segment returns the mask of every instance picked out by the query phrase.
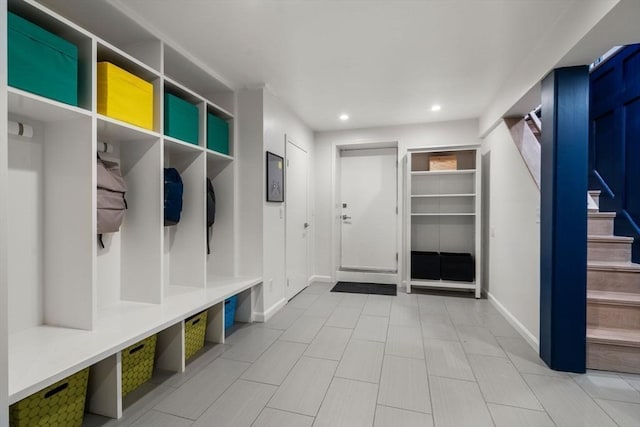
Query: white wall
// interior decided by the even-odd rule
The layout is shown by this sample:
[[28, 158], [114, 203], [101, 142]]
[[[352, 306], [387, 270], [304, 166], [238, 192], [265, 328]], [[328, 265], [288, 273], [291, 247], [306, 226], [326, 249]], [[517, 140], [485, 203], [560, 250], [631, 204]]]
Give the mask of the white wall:
[[237, 93], [237, 124], [238, 134], [236, 146], [237, 180], [237, 208], [238, 238], [236, 259], [238, 264], [238, 271], [240, 275], [262, 276], [262, 225], [263, 163], [262, 145], [263, 131], [263, 102], [262, 89], [257, 90], [242, 90]]
[[488, 237], [485, 241], [485, 263], [488, 267], [488, 280], [485, 284], [489, 297], [526, 339], [537, 349], [539, 336], [539, 281], [540, 233], [539, 216], [540, 194], [503, 120], [483, 141], [483, 166], [489, 166], [484, 184], [483, 192], [485, 213], [489, 212], [484, 221]]
[[[8, 314], [7, 302], [8, 298], [7, 247], [8, 235], [7, 231], [8, 223], [7, 203], [0, 203], [0, 425], [8, 425], [8, 401], [7, 397], [8, 391], [8, 336], [7, 332]], [[6, 63], [7, 54], [6, 47], [6, 37], [1, 37], [0, 42], [0, 119], [0, 165], [0, 200], [8, 201], [7, 138], [7, 127], [6, 84], [7, 80]], [[0, 0], [0, 23], [6, 23], [6, 1]]]
[[[278, 203], [266, 202], [266, 174], [262, 173], [262, 187], [263, 225], [264, 234], [263, 247], [264, 258], [263, 271], [263, 280], [264, 312], [268, 314], [280, 304], [284, 304], [285, 298], [286, 270], [286, 246], [285, 219], [287, 197], [285, 192], [285, 203]], [[309, 164], [312, 168], [314, 153], [314, 139], [312, 130], [274, 94], [265, 88], [263, 93], [264, 107], [264, 146], [262, 154], [262, 165], [266, 164], [265, 152], [270, 151], [285, 158], [285, 136], [307, 152], [309, 156]], [[310, 215], [310, 224], [314, 225], [313, 210], [313, 170], [309, 170], [309, 202], [308, 211]], [[313, 260], [313, 230], [309, 234], [309, 259]], [[309, 268], [309, 276], [313, 272]]]
[[[477, 138], [478, 120], [463, 120], [459, 121], [372, 128], [340, 131], [322, 132], [315, 133], [315, 199], [316, 213], [315, 218], [316, 228], [315, 232], [316, 238], [315, 275], [335, 278], [335, 269], [337, 250], [336, 246], [337, 242], [332, 239], [332, 223], [336, 217], [336, 207], [333, 206], [335, 149], [336, 145], [342, 145], [387, 142], [397, 142], [399, 159], [403, 160], [408, 148], [478, 144], [482, 141]], [[398, 194], [402, 196], [402, 160], [399, 165]], [[399, 204], [399, 214], [402, 219], [402, 204], [400, 199]], [[400, 251], [400, 265], [402, 265], [402, 251]]]
[[[259, 320], [271, 315], [285, 303], [286, 264], [285, 203], [266, 203], [266, 179], [265, 172], [266, 150], [285, 157], [285, 135], [309, 153], [309, 163], [313, 165], [314, 147], [313, 133], [285, 104], [266, 88], [242, 89], [238, 94], [238, 143], [237, 147], [238, 169], [238, 270], [240, 275], [255, 275], [264, 277], [262, 289], [256, 291], [257, 305], [253, 308], [257, 311]], [[311, 183], [309, 199], [310, 221], [313, 225], [313, 186]], [[310, 259], [313, 259], [313, 233], [310, 233]], [[313, 170], [308, 173], [313, 183]]]

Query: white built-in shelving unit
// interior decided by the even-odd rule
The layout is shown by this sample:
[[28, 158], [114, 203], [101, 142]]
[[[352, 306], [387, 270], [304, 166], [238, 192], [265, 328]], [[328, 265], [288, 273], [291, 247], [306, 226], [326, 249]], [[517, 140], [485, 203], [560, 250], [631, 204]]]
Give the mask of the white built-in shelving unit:
[[[236, 204], [235, 151], [235, 96], [233, 88], [193, 61], [187, 53], [173, 47], [106, 2], [9, 0], [7, 9], [78, 45], [79, 52], [79, 106], [71, 106], [10, 87], [7, 91], [9, 119], [29, 124], [34, 130], [33, 138], [8, 136], [9, 215], [8, 262], [9, 338], [0, 348], [8, 353], [9, 365], [8, 397], [11, 404], [88, 366], [101, 375], [92, 375], [88, 399], [90, 411], [116, 418], [122, 414], [123, 402], [120, 390], [120, 350], [146, 337], [158, 333], [157, 367], [179, 372], [185, 369], [184, 346], [184, 318], [209, 309], [207, 339], [216, 343], [224, 342], [224, 299], [239, 294], [237, 320], [252, 321], [252, 288], [261, 285], [261, 277], [236, 277], [234, 208]], [[154, 85], [154, 123], [151, 131], [97, 113], [96, 62], [109, 61]], [[96, 230], [96, 153], [99, 141], [108, 143], [114, 150], [101, 156], [119, 162], [128, 188], [126, 196], [128, 207], [120, 232], [104, 235], [104, 249], [98, 245]], [[163, 95], [168, 90], [199, 106], [200, 139], [196, 145], [163, 135]], [[181, 222], [177, 226], [163, 227], [163, 170], [174, 166], [181, 174], [185, 187]], [[229, 155], [206, 149], [206, 113], [215, 114], [230, 123]], [[205, 176], [212, 179], [216, 192], [217, 212], [211, 240], [211, 254], [207, 256], [206, 195]]]
[[[409, 293], [413, 287], [441, 288], [474, 291], [476, 298], [480, 298], [481, 286], [481, 217], [480, 153], [479, 146], [442, 147], [410, 150], [405, 158], [405, 249], [405, 267], [404, 278]], [[475, 280], [471, 282], [421, 279], [411, 277], [411, 251], [467, 253], [471, 254], [475, 262]], [[450, 170], [430, 170], [430, 163], [435, 157], [447, 156], [456, 160]]]

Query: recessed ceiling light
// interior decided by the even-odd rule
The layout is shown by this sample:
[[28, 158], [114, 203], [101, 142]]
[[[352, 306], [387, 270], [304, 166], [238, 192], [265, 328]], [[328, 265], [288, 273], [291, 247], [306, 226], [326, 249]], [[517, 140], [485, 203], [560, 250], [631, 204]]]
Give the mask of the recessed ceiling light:
[[340, 120], [345, 121], [349, 119], [349, 115], [347, 114], [341, 114], [339, 117]]
[[441, 106], [436, 104], [431, 107], [431, 111], [439, 111], [441, 110]]

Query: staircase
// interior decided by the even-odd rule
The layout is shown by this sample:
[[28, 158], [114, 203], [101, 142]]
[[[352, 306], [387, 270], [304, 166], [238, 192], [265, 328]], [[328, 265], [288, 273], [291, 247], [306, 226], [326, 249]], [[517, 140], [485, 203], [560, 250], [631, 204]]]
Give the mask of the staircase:
[[[631, 245], [633, 241], [632, 237], [617, 236], [613, 235], [613, 224], [616, 214], [608, 212], [601, 212], [597, 209], [589, 209], [588, 216], [587, 314], [587, 368], [592, 369], [634, 373], [640, 373], [640, 264], [631, 263]], [[597, 206], [600, 191], [589, 191]]]

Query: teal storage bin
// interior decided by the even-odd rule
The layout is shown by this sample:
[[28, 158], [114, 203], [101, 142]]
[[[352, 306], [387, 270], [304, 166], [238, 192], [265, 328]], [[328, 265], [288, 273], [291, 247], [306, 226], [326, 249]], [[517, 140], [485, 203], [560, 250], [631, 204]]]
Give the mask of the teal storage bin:
[[19, 16], [9, 12], [7, 17], [8, 25], [8, 85], [23, 90], [61, 102], [77, 106], [78, 102], [78, 51], [77, 46]]
[[209, 113], [207, 116], [207, 148], [216, 152], [228, 155], [229, 153], [229, 124], [221, 118]]
[[235, 295], [224, 301], [226, 302], [224, 307], [225, 311], [225, 330], [226, 330], [232, 327], [235, 321], [235, 312], [236, 312], [238, 296]]
[[198, 107], [170, 93], [165, 93], [164, 104], [164, 131], [165, 135], [187, 142], [198, 145], [199, 133], [198, 117], [199, 115]]

